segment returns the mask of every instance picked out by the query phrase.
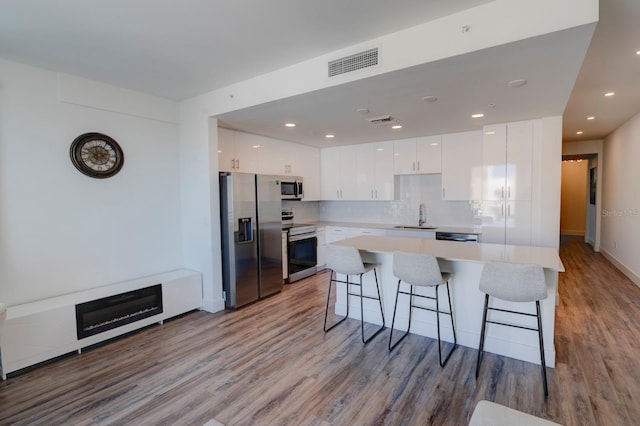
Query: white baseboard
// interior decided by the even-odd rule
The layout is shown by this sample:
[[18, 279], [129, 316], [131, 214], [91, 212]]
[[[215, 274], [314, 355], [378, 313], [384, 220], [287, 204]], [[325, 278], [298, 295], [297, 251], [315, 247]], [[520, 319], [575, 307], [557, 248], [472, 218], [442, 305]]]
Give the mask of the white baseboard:
[[602, 247], [600, 252], [601, 252], [606, 259], [608, 260], [618, 269], [631, 280], [640, 288], [640, 275], [639, 275], [629, 268], [621, 261], [612, 254]]

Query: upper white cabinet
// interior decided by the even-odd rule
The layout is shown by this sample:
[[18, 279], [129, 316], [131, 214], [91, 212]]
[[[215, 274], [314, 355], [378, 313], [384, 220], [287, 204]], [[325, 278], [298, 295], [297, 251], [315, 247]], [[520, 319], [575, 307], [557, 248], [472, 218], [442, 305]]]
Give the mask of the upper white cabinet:
[[482, 183], [482, 131], [472, 131], [452, 134], [442, 135], [442, 200], [480, 200]]
[[533, 121], [528, 121], [486, 126], [485, 125], [483, 137], [483, 200], [531, 200], [532, 175], [533, 133]]
[[393, 142], [382, 142], [377, 143], [327, 148], [323, 149], [321, 155], [322, 199], [327, 200], [392, 200], [394, 195], [393, 166]]
[[531, 231], [532, 205], [531, 201], [532, 175], [532, 165], [534, 130], [533, 120], [504, 124], [485, 126], [483, 130], [483, 173], [482, 206], [483, 242], [523, 245], [531, 245]]
[[220, 171], [280, 175], [300, 176], [304, 178], [304, 201], [319, 200], [321, 196], [320, 171], [320, 149], [261, 136], [220, 128], [218, 128], [218, 166]]
[[441, 173], [442, 169], [441, 159], [442, 137], [438, 136], [428, 136], [394, 141], [394, 175], [418, 174]]
[[382, 142], [358, 145], [357, 148], [357, 199], [364, 200], [393, 200], [394, 196], [394, 180], [393, 159], [394, 145], [392, 141]]

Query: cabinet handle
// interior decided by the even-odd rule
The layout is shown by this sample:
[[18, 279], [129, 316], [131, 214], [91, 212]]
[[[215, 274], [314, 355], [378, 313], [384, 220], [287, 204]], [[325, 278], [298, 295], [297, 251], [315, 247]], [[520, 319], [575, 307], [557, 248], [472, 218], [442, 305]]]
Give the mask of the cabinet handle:
[[510, 216], [508, 217], [512, 216], [510, 214], [510, 204], [508, 204], [507, 207], [507, 216]]
[[237, 166], [237, 168], [239, 171], [240, 167], [239, 159], [236, 160], [237, 164], [236, 162]]
[[501, 216], [503, 217], [505, 216], [504, 205], [505, 204], [501, 204]]
[[507, 188], [507, 198], [510, 199], [511, 199], [510, 192], [510, 184]]
[[501, 189], [501, 198], [504, 199], [505, 197], [505, 193], [504, 186], [502, 186]]
[[231, 162], [231, 169], [234, 170], [235, 168], [235, 159], [232, 159]]
[[342, 200], [343, 196], [343, 192], [340, 188], [340, 197]]
[[371, 193], [371, 199], [374, 199], [374, 191], [372, 188]]
[[445, 189], [443, 186], [442, 191], [442, 197], [444, 200], [445, 196]]
[[421, 162], [417, 161], [417, 171], [420, 171], [420, 163]]
[[336, 198], [339, 199], [340, 197], [340, 191], [338, 188], [336, 191]]
[[412, 171], [415, 172], [416, 170], [416, 162], [414, 162], [416, 161], [412, 162]]
[[375, 193], [375, 197], [377, 200], [378, 196], [378, 192], [376, 188]]

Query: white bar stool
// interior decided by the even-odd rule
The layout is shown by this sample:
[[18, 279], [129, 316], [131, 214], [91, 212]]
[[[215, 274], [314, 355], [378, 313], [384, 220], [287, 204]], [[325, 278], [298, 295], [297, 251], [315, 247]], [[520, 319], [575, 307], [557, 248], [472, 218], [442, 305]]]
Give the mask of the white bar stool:
[[[486, 324], [489, 323], [529, 330], [538, 332], [543, 384], [545, 396], [548, 396], [548, 391], [542, 327], [540, 305], [539, 301], [547, 298], [547, 287], [543, 269], [540, 265], [530, 264], [517, 264], [498, 262], [488, 262], [484, 265], [479, 284], [480, 291], [486, 293], [484, 306], [480, 341], [475, 375], [477, 380], [482, 359], [485, 338]], [[537, 328], [494, 321], [487, 319], [488, 310], [510, 313], [537, 318]], [[489, 307], [489, 296], [512, 302], [535, 302], [536, 308], [536, 314], [519, 311], [515, 311]]]
[[[411, 325], [412, 313], [413, 308], [436, 312], [439, 356], [440, 367], [444, 366], [457, 346], [457, 342], [449, 286], [449, 281], [451, 274], [441, 272], [436, 258], [432, 255], [398, 252], [394, 252], [393, 265], [394, 274], [398, 279], [398, 283], [390, 336], [389, 341], [389, 351], [393, 350], [409, 333]], [[394, 326], [399, 294], [409, 295], [409, 322], [407, 330], [398, 341], [392, 344]], [[440, 314], [450, 315], [453, 334], [453, 346], [443, 361], [440, 332]], [[446, 285], [449, 307], [449, 311], [441, 311], [439, 306], [438, 291], [439, 285]], [[435, 287], [435, 297], [413, 294], [413, 286], [426, 287]], [[435, 300], [436, 308], [432, 309], [414, 304], [414, 297]], [[409, 292], [401, 291], [400, 287], [402, 282], [409, 284]]]
[[[385, 322], [384, 315], [375, 265], [370, 263], [364, 263], [358, 250], [354, 247], [345, 246], [326, 245], [326, 267], [331, 270], [324, 323], [324, 331], [327, 332], [348, 318], [350, 301], [349, 296], [355, 296], [360, 298], [361, 318], [361, 328], [362, 342], [365, 344], [369, 342], [385, 328]], [[346, 284], [346, 316], [327, 328], [327, 321], [329, 306], [331, 295], [331, 287], [334, 282]], [[365, 340], [364, 325], [364, 308], [363, 299], [369, 299], [378, 300], [382, 319], [382, 326], [372, 335]], [[374, 273], [377, 293], [377, 297], [363, 295], [362, 284], [362, 275], [372, 270]], [[350, 282], [350, 275], [355, 275], [359, 276], [359, 282]], [[336, 274], [341, 274], [346, 275], [346, 281], [338, 280]], [[350, 288], [355, 285], [359, 287], [359, 293], [353, 293]]]

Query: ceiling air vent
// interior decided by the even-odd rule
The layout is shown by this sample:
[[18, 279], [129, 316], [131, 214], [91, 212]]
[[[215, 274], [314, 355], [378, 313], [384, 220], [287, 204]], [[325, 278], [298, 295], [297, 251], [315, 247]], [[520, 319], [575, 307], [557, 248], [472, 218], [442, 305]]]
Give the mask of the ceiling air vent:
[[373, 124], [379, 125], [381, 126], [390, 125], [394, 124], [398, 122], [398, 120], [389, 115], [385, 115], [383, 116], [368, 118], [366, 120]]
[[378, 65], [378, 48], [368, 50], [339, 59], [328, 62], [328, 76], [331, 77], [369, 67]]

